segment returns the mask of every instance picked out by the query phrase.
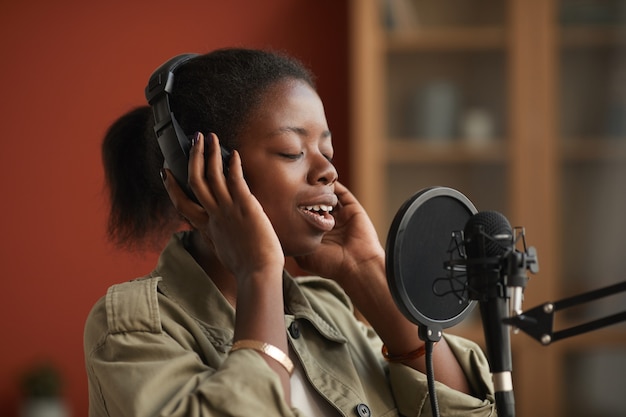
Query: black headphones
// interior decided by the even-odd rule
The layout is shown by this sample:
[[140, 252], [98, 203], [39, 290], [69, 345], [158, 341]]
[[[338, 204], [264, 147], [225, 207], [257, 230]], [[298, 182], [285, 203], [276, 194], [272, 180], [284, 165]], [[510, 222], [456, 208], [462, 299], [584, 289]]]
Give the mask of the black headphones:
[[[185, 191], [190, 198], [197, 200], [188, 185], [188, 163], [191, 141], [180, 126], [171, 110], [169, 98], [173, 89], [175, 70], [199, 54], [188, 53], [176, 56], [164, 63], [153, 72], [145, 89], [145, 97], [152, 108], [155, 122], [154, 129], [159, 146], [164, 157], [164, 167], [170, 169], [178, 183]], [[221, 147], [225, 176], [227, 173], [227, 163], [230, 152]]]

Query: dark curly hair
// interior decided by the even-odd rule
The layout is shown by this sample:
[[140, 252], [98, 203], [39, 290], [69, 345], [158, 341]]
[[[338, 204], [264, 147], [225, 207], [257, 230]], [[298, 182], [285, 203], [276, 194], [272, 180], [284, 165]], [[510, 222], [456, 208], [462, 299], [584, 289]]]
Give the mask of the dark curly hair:
[[[284, 54], [270, 51], [235, 48], [228, 48], [195, 57], [176, 70], [173, 92], [170, 99], [171, 109], [185, 132], [214, 132], [229, 148], [236, 148], [238, 136], [266, 90], [278, 81], [291, 78], [301, 80], [315, 88], [313, 76], [301, 62]], [[142, 106], [132, 110], [115, 121], [107, 131], [102, 144], [102, 155], [110, 207], [107, 228], [108, 237], [117, 246], [127, 249], [154, 249], [161, 245], [162, 241], [181, 226], [181, 220], [171, 203], [159, 176], [163, 163], [163, 157], [158, 146], [153, 129], [154, 122], [150, 106]]]

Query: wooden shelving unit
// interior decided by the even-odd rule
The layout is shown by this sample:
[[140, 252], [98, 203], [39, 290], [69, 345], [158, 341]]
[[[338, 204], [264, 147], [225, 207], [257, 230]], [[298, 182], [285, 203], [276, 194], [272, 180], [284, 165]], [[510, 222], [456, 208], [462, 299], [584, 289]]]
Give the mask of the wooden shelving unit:
[[[527, 242], [539, 251], [540, 273], [532, 277], [525, 294], [524, 309], [626, 279], [626, 267], [619, 249], [626, 233], [626, 80], [619, 80], [626, 42], [626, 23], [609, 10], [610, 22], [586, 22], [579, 10], [581, 0], [406, 0], [404, 6], [412, 7], [417, 16], [401, 16], [397, 27], [385, 6], [397, 0], [351, 0], [352, 157], [351, 161], [353, 190], [369, 212], [384, 243], [393, 217], [405, 199], [426, 186], [441, 185], [459, 189], [481, 210], [500, 210], [515, 225], [525, 226]], [[545, 347], [523, 334], [513, 335], [514, 379], [518, 416], [587, 416], [602, 399], [602, 391], [609, 393], [626, 380], [617, 370], [626, 371], [626, 326], [619, 325]], [[452, 87], [454, 110], [448, 134], [443, 137], [424, 135], [424, 103], [420, 95], [429, 85], [443, 82], [449, 106]], [[461, 122], [471, 109], [480, 109], [489, 116], [489, 138], [476, 141], [469, 140]], [[585, 370], [601, 358], [608, 351], [617, 362], [607, 378], [584, 381]], [[474, 320], [449, 330], [482, 342], [482, 331], [479, 321]], [[598, 416], [626, 415], [626, 399], [603, 408]], [[563, 327], [577, 322], [581, 317], [567, 316], [557, 320]], [[594, 7], [614, 7], [618, 2], [585, 2]], [[624, 297], [609, 302], [614, 306], [626, 305]]]

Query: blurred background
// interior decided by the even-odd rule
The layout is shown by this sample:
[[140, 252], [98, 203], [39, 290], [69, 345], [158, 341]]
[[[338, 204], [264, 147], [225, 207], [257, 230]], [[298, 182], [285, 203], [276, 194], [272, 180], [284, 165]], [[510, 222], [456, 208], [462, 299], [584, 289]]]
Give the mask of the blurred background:
[[[445, 185], [460, 190], [481, 210], [499, 210], [516, 226], [524, 226], [528, 245], [537, 247], [540, 269], [526, 287], [524, 309], [626, 280], [626, 263], [622, 254], [626, 221], [626, 0], [388, 0], [353, 2], [351, 93], [350, 108], [354, 111], [351, 148], [352, 188], [358, 193], [384, 238], [398, 207], [417, 190], [432, 185]], [[512, 336], [513, 380], [517, 413], [521, 416], [626, 416], [626, 327], [621, 324], [543, 346], [523, 333]], [[625, 310], [626, 299], [623, 293], [555, 315], [555, 331]], [[481, 340], [481, 322], [473, 318], [450, 330]]]
[[[537, 248], [541, 270], [527, 285], [524, 309], [626, 280], [626, 263], [621, 255], [626, 215], [626, 0], [319, 0], [312, 2], [281, 0], [212, 2], [195, 0], [89, 2], [27, 0], [0, 4], [0, 78], [3, 82], [0, 119], [6, 128], [0, 153], [2, 204], [0, 223], [4, 243], [0, 255], [4, 271], [0, 309], [0, 416], [17, 416], [27, 394], [58, 393], [73, 417], [87, 415], [87, 393], [82, 346], [83, 324], [92, 305], [111, 284], [141, 276], [153, 268], [156, 253], [123, 254], [105, 240], [106, 207], [99, 145], [106, 129], [119, 115], [144, 102], [143, 88], [151, 71], [169, 57], [182, 52], [205, 52], [218, 47], [239, 46], [281, 49], [303, 60], [316, 74], [335, 145], [340, 178], [351, 187], [368, 210], [384, 243], [391, 220], [402, 203], [418, 190], [431, 185], [450, 186], [466, 194], [479, 210], [500, 210], [516, 226], [525, 226], [527, 243]], [[518, 416], [626, 416], [626, 326], [621, 324], [544, 347], [524, 334], [513, 335], [514, 387]], [[625, 309], [626, 297], [618, 295], [557, 317], [557, 325], [565, 327]], [[483, 343], [480, 322], [473, 318], [450, 330]]]

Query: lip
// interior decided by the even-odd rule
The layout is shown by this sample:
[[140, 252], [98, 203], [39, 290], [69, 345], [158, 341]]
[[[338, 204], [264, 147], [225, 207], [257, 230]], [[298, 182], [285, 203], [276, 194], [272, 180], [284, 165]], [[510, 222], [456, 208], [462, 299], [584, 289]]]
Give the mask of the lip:
[[308, 209], [312, 207], [323, 207], [321, 206], [331, 207], [333, 211], [336, 207], [338, 202], [337, 196], [333, 193], [329, 193], [306, 200], [304, 203], [299, 205], [298, 209], [308, 223], [317, 229], [323, 232], [329, 232], [335, 227], [335, 218], [332, 216], [331, 211], [325, 211], [321, 210], [317, 212], [314, 212]]
[[315, 194], [301, 200], [299, 204], [300, 207], [320, 205], [326, 205], [334, 207], [337, 205], [338, 201], [337, 195], [331, 191]]
[[329, 232], [334, 228], [335, 224], [335, 220], [333, 216], [328, 212], [322, 212], [322, 214], [318, 214], [314, 212], [308, 210], [304, 207], [299, 207], [299, 211], [308, 222], [317, 229], [323, 232]]

